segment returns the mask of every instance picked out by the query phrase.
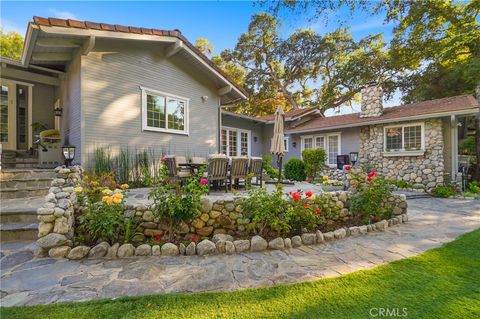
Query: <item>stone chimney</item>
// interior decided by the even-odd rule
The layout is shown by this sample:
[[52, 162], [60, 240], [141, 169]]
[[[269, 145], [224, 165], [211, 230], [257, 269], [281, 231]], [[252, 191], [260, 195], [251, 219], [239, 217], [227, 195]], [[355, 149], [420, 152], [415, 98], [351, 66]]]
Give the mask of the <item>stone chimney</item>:
[[368, 117], [380, 117], [383, 113], [383, 91], [381, 87], [375, 82], [369, 82], [361, 91], [361, 111], [360, 116], [361, 118]]

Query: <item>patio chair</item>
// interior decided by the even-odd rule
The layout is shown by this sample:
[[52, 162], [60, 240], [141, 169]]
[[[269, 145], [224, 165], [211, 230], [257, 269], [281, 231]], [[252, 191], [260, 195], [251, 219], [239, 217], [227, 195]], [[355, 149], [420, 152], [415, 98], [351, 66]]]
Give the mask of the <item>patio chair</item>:
[[225, 154], [211, 154], [208, 159], [207, 176], [208, 184], [207, 182], [208, 187], [208, 191], [210, 194], [210, 184], [214, 182], [225, 183], [225, 192], [229, 191], [228, 190], [228, 164], [229, 160]]
[[263, 164], [263, 158], [259, 157], [251, 157], [250, 160], [249, 170], [248, 172], [253, 176], [251, 177], [255, 177], [255, 185], [262, 187], [262, 183], [263, 177], [262, 179], [263, 172], [263, 168], [262, 170]]
[[233, 182], [235, 182], [236, 187], [238, 188], [240, 179], [243, 179], [245, 182], [245, 179], [248, 173], [248, 165], [249, 161], [248, 157], [232, 157], [232, 159], [230, 171], [229, 176], [230, 186], [231, 190], [233, 186]]
[[170, 155], [169, 155], [165, 157], [165, 163], [168, 169], [169, 175], [168, 175], [171, 180], [175, 181], [179, 180], [182, 181], [186, 179], [191, 176], [191, 173], [189, 169], [185, 169], [179, 166], [178, 164], [183, 163], [182, 160], [186, 161], [184, 157], [183, 158], [178, 156]]

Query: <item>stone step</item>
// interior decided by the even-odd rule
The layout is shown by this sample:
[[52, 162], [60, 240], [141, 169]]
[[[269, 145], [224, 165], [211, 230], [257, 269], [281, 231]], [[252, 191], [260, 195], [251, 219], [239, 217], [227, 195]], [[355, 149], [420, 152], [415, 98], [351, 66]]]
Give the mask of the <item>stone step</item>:
[[38, 236], [38, 223], [14, 223], [10, 224], [0, 224], [0, 243], [16, 241], [32, 240], [36, 240]]
[[30, 197], [45, 196], [47, 195], [50, 187], [49, 186], [47, 187], [41, 187], [25, 188], [21, 189], [9, 188], [1, 189], [0, 192], [0, 199], [4, 200], [5, 199], [26, 198]]
[[38, 180], [51, 179], [55, 178], [56, 175], [53, 169], [3, 169], [0, 173], [0, 181], [19, 180]]
[[9, 208], [0, 210], [0, 224], [28, 223], [38, 223], [37, 216], [37, 208], [32, 207], [28, 208], [18, 207], [20, 208]]
[[48, 178], [40, 178], [38, 179], [32, 179], [28, 180], [24, 179], [13, 179], [9, 180], [1, 181], [0, 186], [0, 190], [7, 189], [17, 189], [19, 190], [31, 188], [41, 188], [50, 187], [52, 179]]

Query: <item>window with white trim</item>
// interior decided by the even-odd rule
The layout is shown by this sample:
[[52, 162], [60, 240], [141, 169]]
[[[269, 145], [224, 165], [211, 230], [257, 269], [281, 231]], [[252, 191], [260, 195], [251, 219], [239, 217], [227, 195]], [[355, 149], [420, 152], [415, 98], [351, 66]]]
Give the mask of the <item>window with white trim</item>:
[[414, 124], [400, 125], [392, 126], [388, 126], [384, 128], [384, 151], [389, 152], [397, 152], [420, 151], [424, 149], [424, 128], [423, 123], [418, 123]]
[[316, 149], [321, 148], [325, 150], [327, 157], [326, 164], [330, 166], [335, 166], [337, 162], [337, 155], [339, 155], [341, 151], [341, 137], [340, 133], [330, 133], [332, 134], [327, 134], [311, 136], [301, 136], [302, 144], [301, 150], [310, 149]]
[[284, 137], [284, 146], [285, 152], [288, 152], [289, 150], [289, 137]]
[[142, 88], [142, 125], [144, 130], [148, 130], [184, 134], [188, 134], [188, 99], [153, 90]]
[[222, 127], [221, 134], [221, 140], [220, 144], [221, 146], [220, 152], [229, 156], [250, 156], [251, 152], [251, 145], [250, 140], [251, 132], [248, 130], [244, 130], [232, 128]]

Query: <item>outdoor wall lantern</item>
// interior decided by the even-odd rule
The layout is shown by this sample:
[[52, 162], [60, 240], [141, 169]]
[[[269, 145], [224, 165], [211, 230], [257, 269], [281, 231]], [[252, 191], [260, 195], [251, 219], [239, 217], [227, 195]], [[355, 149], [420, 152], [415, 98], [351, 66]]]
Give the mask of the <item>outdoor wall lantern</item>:
[[69, 145], [65, 145], [63, 146], [62, 147], [62, 152], [65, 159], [66, 165], [67, 167], [71, 166], [72, 163], [75, 156], [75, 146]]
[[355, 164], [358, 160], [358, 157], [359, 153], [357, 152], [350, 152], [349, 156], [353, 166], [355, 166]]
[[61, 117], [63, 113], [63, 109], [59, 107], [58, 107], [54, 109], [54, 113], [56, 115], [54, 116]]
[[294, 142], [293, 140], [292, 145], [295, 149], [297, 144], [295, 141]]
[[257, 140], [257, 136], [254, 136], [253, 139], [253, 140], [256, 144]]

